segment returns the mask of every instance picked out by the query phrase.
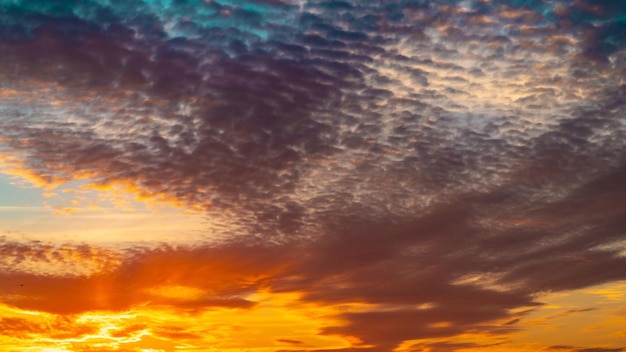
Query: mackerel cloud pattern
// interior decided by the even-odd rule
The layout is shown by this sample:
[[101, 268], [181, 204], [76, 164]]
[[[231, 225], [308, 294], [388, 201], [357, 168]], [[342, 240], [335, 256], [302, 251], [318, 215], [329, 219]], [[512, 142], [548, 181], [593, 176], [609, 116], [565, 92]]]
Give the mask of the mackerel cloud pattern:
[[1, 132], [4, 147], [28, 160], [28, 167], [49, 182], [68, 180], [78, 173], [102, 183], [127, 179], [144, 192], [172, 197], [190, 205], [202, 207], [223, 221], [229, 231], [309, 236], [318, 227], [363, 219], [412, 217], [432, 206], [461, 198], [470, 204], [486, 202], [498, 208], [510, 201], [525, 209], [560, 201], [591, 180], [609, 175], [623, 165], [625, 72], [626, 6], [618, 1], [506, 1], [494, 3], [487, 1], [127, 1], [4, 1], [1, 8], [0, 73], [2, 77]]
[[[362, 336], [364, 341], [385, 351], [412, 337], [453, 336], [492, 319], [506, 317], [510, 308], [532, 305], [534, 292], [567, 290], [626, 278], [626, 258], [623, 254], [626, 225], [626, 2], [613, 0], [537, 1], [459, 1], [171, 0], [13, 1], [0, 2], [0, 152], [11, 156], [40, 181], [51, 185], [78, 180], [104, 185], [122, 182], [146, 197], [163, 198], [206, 213], [212, 235], [232, 242], [242, 238], [263, 248], [245, 256], [271, 258], [269, 243], [288, 253], [291, 268], [274, 278], [270, 287], [277, 292], [306, 291], [305, 300], [330, 303], [358, 301], [396, 305], [397, 310], [345, 314], [347, 325], [328, 328], [324, 333]], [[486, 286], [468, 288], [455, 284], [478, 272]], [[435, 330], [406, 321], [453, 321], [450, 327]], [[427, 311], [405, 308], [426, 302], [439, 302], [441, 308]], [[487, 310], [474, 311], [472, 301], [491, 301]], [[344, 285], [331, 286], [340, 271]], [[382, 326], [382, 321], [397, 321], [399, 325]], [[464, 296], [464, 307], [453, 305]]]

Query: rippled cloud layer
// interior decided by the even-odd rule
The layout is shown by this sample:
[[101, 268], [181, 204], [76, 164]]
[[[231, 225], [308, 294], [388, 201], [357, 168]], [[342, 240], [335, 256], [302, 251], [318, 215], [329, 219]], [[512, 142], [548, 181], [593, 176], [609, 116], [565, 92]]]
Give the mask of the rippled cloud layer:
[[[251, 317], [269, 307], [262, 297], [275, 295], [282, 310], [320, 309], [316, 338], [266, 333], [267, 345], [221, 345], [220, 350], [276, 350], [467, 351], [471, 350], [620, 351], [626, 349], [624, 312], [606, 302], [562, 309], [556, 313], [574, 317], [605, 312], [613, 324], [588, 334], [605, 337], [589, 347], [563, 336], [563, 342], [506, 349], [548, 305], [541, 295], [572, 292], [626, 280], [626, 6], [617, 1], [413, 1], [127, 0], [51, 1], [0, 1], [0, 171], [45, 189], [50, 198], [79, 191], [58, 212], [96, 208], [92, 192], [127, 192], [140, 202], [169, 204], [201, 214], [206, 220], [196, 239], [176, 246], [160, 239], [140, 244], [133, 238], [111, 244], [34, 242], [7, 235], [0, 241], [1, 297], [7, 308], [71, 318], [95, 312], [131, 312], [135, 309], [179, 310], [191, 315], [230, 309]], [[7, 317], [0, 321], [7, 336], [66, 340], [52, 331], [63, 330], [77, 339], [95, 335], [105, 341], [180, 340], [192, 346], [220, 346], [206, 334], [143, 319], [119, 332], [85, 322], [54, 320], [73, 328], [45, 328], [27, 317]]]

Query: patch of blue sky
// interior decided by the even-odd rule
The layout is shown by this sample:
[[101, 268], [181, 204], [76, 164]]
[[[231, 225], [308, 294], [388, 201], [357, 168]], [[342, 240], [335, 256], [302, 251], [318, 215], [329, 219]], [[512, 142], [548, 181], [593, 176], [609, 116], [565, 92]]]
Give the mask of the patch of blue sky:
[[0, 207], [34, 207], [41, 206], [43, 197], [43, 191], [41, 188], [32, 186], [24, 182], [17, 177], [0, 173]]
[[216, 0], [209, 2], [202, 0], [177, 1], [169, 0], [88, 0], [79, 2], [33, 1], [15, 0], [8, 4], [4, 2], [3, 7], [10, 6], [12, 15], [20, 26], [29, 31], [38, 26], [37, 17], [29, 16], [36, 13], [52, 17], [75, 17], [105, 28], [111, 23], [119, 23], [141, 31], [144, 23], [155, 21], [160, 22], [143, 27], [149, 31], [159, 27], [163, 28], [168, 38], [184, 37], [190, 39], [206, 38], [214, 30], [228, 33], [225, 41], [239, 41], [249, 44], [266, 41], [274, 37], [284, 27], [297, 28], [299, 11], [296, 6], [257, 3], [248, 1]]
[[257, 3], [253, 3], [248, 1], [234, 0], [219, 0], [218, 3], [229, 6], [234, 7], [236, 6], [240, 8], [245, 10], [257, 12], [263, 14], [274, 14], [279, 13], [285, 10], [285, 6], [278, 6], [270, 4]]
[[[254, 39], [263, 41], [267, 40], [272, 36], [270, 24], [291, 25], [295, 16], [286, 16], [284, 7], [254, 4], [240, 1], [227, 1], [215, 2], [217, 6], [208, 6], [202, 1], [196, 1], [188, 2], [183, 5], [175, 4], [170, 0], [150, 0], [145, 2], [151, 12], [160, 19], [169, 37], [184, 37], [196, 39], [202, 36], [201, 31], [208, 30], [215, 28], [224, 30], [233, 29], [242, 33], [246, 42]], [[245, 11], [249, 13], [249, 19], [244, 16], [239, 16], [238, 11]], [[216, 11], [216, 8], [222, 8], [225, 12]], [[191, 26], [179, 25], [190, 22]]]

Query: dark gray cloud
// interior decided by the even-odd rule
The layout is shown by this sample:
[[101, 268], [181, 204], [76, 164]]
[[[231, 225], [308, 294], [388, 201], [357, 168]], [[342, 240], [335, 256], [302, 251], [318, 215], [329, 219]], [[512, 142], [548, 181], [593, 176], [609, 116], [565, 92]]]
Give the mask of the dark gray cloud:
[[622, 348], [578, 348], [573, 346], [561, 345], [554, 345], [556, 346], [551, 346], [546, 349], [548, 351], [561, 351], [584, 352], [621, 352], [625, 350]]

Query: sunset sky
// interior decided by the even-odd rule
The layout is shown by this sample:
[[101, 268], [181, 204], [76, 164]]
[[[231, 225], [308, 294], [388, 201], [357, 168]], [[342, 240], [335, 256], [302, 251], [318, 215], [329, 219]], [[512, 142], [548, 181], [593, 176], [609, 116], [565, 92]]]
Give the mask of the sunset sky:
[[626, 1], [609, 0], [0, 0], [0, 351], [28, 351], [411, 352], [626, 352]]

